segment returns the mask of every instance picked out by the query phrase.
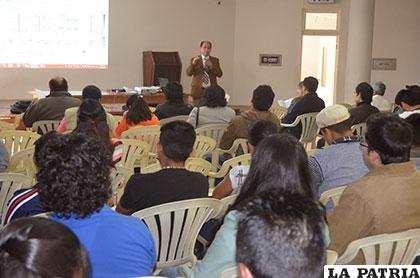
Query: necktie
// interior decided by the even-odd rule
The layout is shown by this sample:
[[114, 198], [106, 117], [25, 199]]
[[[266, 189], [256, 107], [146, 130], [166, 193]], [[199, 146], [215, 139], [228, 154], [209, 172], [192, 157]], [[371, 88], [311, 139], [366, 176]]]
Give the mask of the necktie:
[[206, 67], [205, 62], [208, 60], [206, 59], [204, 60], [203, 73], [203, 87], [206, 87], [210, 85], [210, 81], [208, 72], [209, 70], [207, 66]]

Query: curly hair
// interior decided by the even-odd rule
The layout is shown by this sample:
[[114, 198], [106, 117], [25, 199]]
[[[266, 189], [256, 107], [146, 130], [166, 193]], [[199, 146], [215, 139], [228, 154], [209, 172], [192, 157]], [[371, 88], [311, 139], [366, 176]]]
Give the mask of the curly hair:
[[48, 134], [49, 140], [40, 140], [35, 143], [35, 148], [39, 151], [36, 155], [36, 163], [38, 168], [38, 172], [36, 176], [40, 184], [39, 193], [40, 199], [46, 210], [50, 210], [58, 214], [58, 216], [67, 218], [74, 214], [77, 217], [83, 218], [101, 209], [110, 197], [112, 193], [110, 177], [110, 170], [112, 166], [112, 156], [108, 148], [100, 141], [82, 134], [76, 133], [64, 135], [53, 132]]

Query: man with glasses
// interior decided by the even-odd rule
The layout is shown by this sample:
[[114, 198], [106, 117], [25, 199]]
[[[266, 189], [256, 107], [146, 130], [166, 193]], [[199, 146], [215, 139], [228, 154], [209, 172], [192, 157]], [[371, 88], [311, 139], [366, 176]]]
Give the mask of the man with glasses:
[[[410, 149], [413, 138], [413, 134], [410, 125], [395, 115], [388, 113], [382, 114], [378, 113], [370, 117], [367, 122], [367, 131], [365, 141], [360, 143], [364, 159], [369, 166], [370, 172], [358, 181], [348, 186], [344, 191], [337, 206], [328, 219], [331, 242], [329, 249], [336, 250], [341, 256], [351, 241], [378, 234], [398, 232], [420, 227], [420, 172], [416, 170], [415, 162], [410, 160]], [[363, 263], [363, 256], [359, 256], [351, 263], [358, 264]]]
[[323, 109], [316, 117], [317, 124], [320, 129], [320, 133], [328, 146], [317, 150], [314, 155], [310, 158], [309, 163], [314, 181], [314, 187], [318, 192], [319, 196], [326, 191], [336, 187], [349, 184], [356, 181], [369, 172], [369, 170], [363, 160], [362, 153], [359, 148], [360, 136], [354, 136], [351, 130], [352, 119], [346, 107], [339, 105], [334, 105]]

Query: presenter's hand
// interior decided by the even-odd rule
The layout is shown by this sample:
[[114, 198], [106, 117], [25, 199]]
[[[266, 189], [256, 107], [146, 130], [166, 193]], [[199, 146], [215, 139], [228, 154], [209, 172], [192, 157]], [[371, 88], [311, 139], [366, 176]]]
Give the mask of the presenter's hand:
[[201, 57], [197, 56], [192, 59], [192, 64], [196, 65], [200, 58]]

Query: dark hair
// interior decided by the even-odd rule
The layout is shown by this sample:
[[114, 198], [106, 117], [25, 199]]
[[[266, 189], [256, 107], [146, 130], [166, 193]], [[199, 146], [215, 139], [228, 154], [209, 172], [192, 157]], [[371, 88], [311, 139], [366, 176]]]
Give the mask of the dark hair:
[[259, 85], [253, 92], [252, 100], [251, 101], [253, 105], [254, 108], [260, 111], [268, 111], [271, 106], [272, 106], [275, 95], [270, 85]]
[[417, 147], [420, 146], [420, 114], [414, 114], [404, 119], [412, 126], [413, 136], [413, 143], [412, 145]]
[[237, 228], [236, 245], [237, 245], [236, 258], [237, 263], [243, 263], [254, 277], [322, 277], [323, 269], [326, 259], [326, 251], [327, 245], [324, 235], [326, 224], [323, 217], [323, 210], [317, 201], [304, 195], [283, 190], [264, 191], [244, 201], [238, 208], [240, 215]]
[[40, 184], [39, 193], [40, 199], [46, 210], [55, 212], [60, 217], [69, 217], [72, 213], [79, 217], [83, 218], [101, 209], [111, 196], [110, 176], [111, 160], [111, 153], [107, 147], [100, 141], [96, 139], [80, 133], [75, 133], [64, 135], [52, 132], [48, 135], [50, 140], [38, 140], [35, 144], [36, 151], [40, 151], [37, 155], [37, 160], [38, 172], [36, 176]]
[[160, 135], [159, 142], [163, 147], [163, 151], [166, 157], [175, 162], [184, 162], [190, 155], [193, 149], [194, 144], [196, 139], [196, 134], [193, 126], [185, 121], [174, 121], [166, 124], [161, 127], [160, 131]]
[[278, 128], [273, 122], [265, 120], [259, 120], [254, 123], [249, 127], [248, 132], [248, 141], [251, 145], [255, 147], [265, 138], [271, 135], [278, 133]]
[[368, 104], [372, 102], [373, 93], [373, 89], [371, 85], [370, 84], [366, 82], [361, 82], [363, 83], [358, 84], [356, 88], [355, 89], [356, 94], [361, 96], [362, 102]]
[[183, 98], [183, 88], [181, 84], [177, 82], [170, 82], [164, 87], [163, 91], [165, 95], [166, 99], [168, 103], [181, 104], [183, 104], [184, 103]]
[[111, 152], [113, 150], [111, 142], [110, 134], [110, 130], [107, 121], [107, 116], [105, 111], [103, 107], [97, 100], [93, 99], [84, 99], [80, 106], [78, 110], [77, 117], [77, 126], [73, 132], [76, 133], [82, 133], [98, 139], [102, 141], [106, 145], [110, 148]]
[[315, 93], [317, 91], [318, 85], [318, 80], [314, 77], [310, 76], [303, 79], [303, 85], [306, 89], [308, 91], [311, 93]]
[[386, 86], [383, 82], [379, 81], [377, 81], [377, 83], [376, 81], [374, 85], [375, 87], [375, 92], [379, 95], [384, 96], [386, 90]]
[[351, 130], [351, 127], [353, 123], [353, 118], [351, 115], [350, 118], [346, 120], [336, 124], [326, 127], [324, 128], [327, 128], [337, 133], [343, 133], [347, 131]]
[[420, 92], [409, 90], [407, 90], [403, 89], [398, 92], [395, 98], [395, 103], [400, 106], [401, 106], [402, 102], [403, 102], [411, 106], [413, 106], [420, 105]]
[[52, 78], [49, 82], [49, 87], [51, 92], [64, 91], [68, 91], [68, 84], [66, 79], [62, 77], [54, 77], [56, 78]]
[[405, 86], [407, 90], [414, 92], [420, 93], [420, 86], [418, 85], [407, 85]]
[[85, 99], [91, 99], [100, 100], [102, 97], [102, 93], [100, 89], [97, 86], [93, 85], [89, 85], [85, 87], [82, 92], [82, 98]]
[[43, 218], [32, 217], [17, 219], [5, 227], [1, 233], [0, 238], [0, 277], [34, 278], [43, 277], [81, 277], [86, 278], [90, 276], [90, 264], [88, 255], [80, 241], [67, 227], [60, 223]]
[[134, 125], [144, 121], [147, 121], [152, 119], [152, 113], [148, 105], [140, 94], [136, 94], [132, 96], [127, 100], [128, 113], [127, 111], [126, 115], [127, 123], [130, 124], [134, 124]]
[[369, 117], [366, 123], [367, 125], [367, 131], [365, 135], [368, 146], [368, 151], [375, 151], [379, 154], [383, 164], [408, 162], [410, 158], [410, 149], [413, 139], [413, 134], [410, 125], [396, 115], [389, 113], [377, 113]]
[[308, 164], [308, 158], [305, 150], [300, 142], [294, 136], [287, 134], [277, 134], [269, 136], [261, 141], [256, 149], [251, 163], [249, 172], [237, 198], [232, 206], [232, 210], [245, 199], [262, 191], [271, 190], [278, 188], [283, 188], [292, 192], [297, 192], [314, 199], [314, 193], [312, 187], [312, 179]]
[[200, 42], [200, 47], [202, 47], [205, 43], [209, 44], [210, 48], [212, 48], [212, 43], [210, 41], [206, 40]]
[[203, 96], [204, 101], [204, 105], [211, 108], [220, 107], [224, 107], [227, 105], [226, 96], [224, 89], [218, 85], [212, 85], [206, 88], [205, 88]]

